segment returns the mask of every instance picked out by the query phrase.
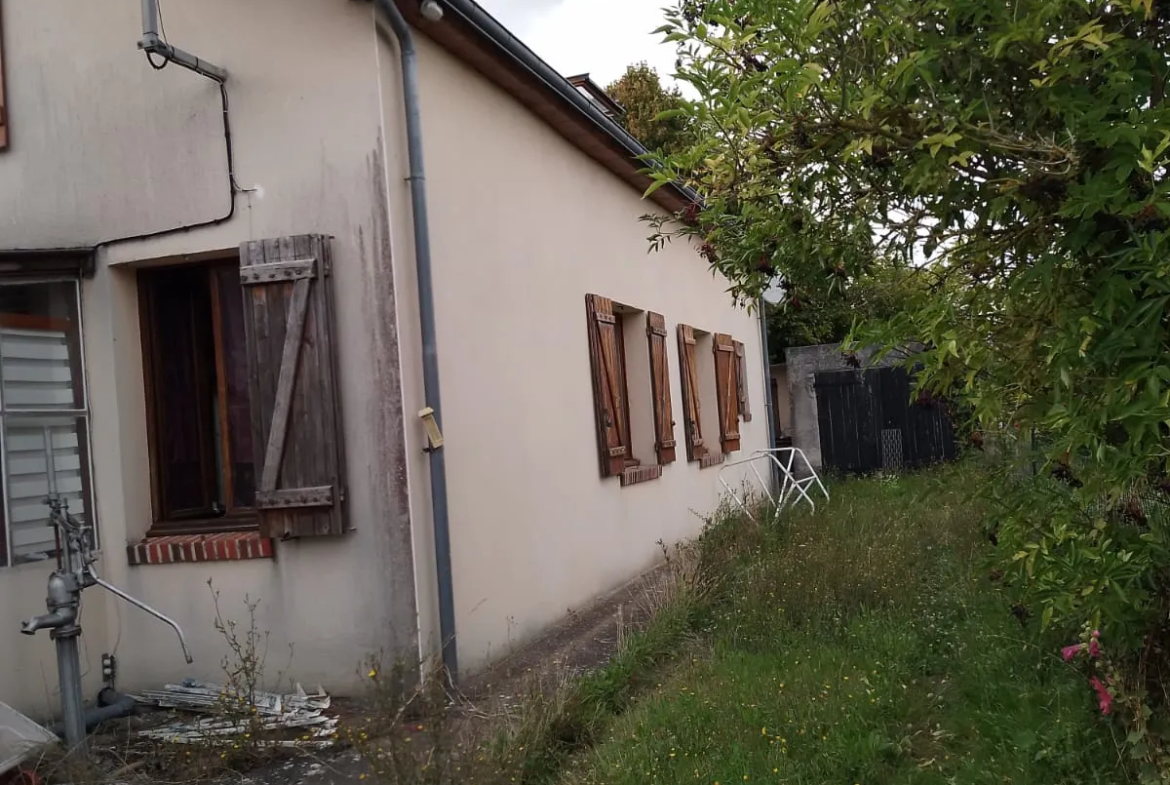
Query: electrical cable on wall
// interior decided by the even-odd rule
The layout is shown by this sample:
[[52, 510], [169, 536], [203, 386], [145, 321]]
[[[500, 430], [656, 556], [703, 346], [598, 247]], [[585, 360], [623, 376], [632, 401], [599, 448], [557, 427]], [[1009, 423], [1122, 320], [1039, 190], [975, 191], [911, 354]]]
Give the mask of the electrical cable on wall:
[[[226, 212], [215, 218], [163, 229], [103, 240], [93, 245], [93, 251], [115, 244], [143, 240], [220, 224], [232, 219], [236, 213], [237, 195], [242, 191], [235, 178], [234, 148], [232, 141], [228, 95], [226, 86], [227, 72], [216, 66], [171, 45], [166, 35], [160, 0], [154, 0], [143, 6], [143, 36], [137, 44], [143, 50], [150, 65], [154, 70], [162, 70], [173, 62], [217, 83], [220, 91], [223, 122], [223, 132], [226, 157], [229, 204]], [[161, 57], [161, 64], [155, 60]]]

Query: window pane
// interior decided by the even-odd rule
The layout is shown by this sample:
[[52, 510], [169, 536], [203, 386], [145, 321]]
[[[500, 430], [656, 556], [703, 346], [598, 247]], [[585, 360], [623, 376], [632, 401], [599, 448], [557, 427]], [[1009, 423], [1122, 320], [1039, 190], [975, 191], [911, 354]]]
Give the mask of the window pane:
[[151, 274], [152, 320], [150, 338], [155, 347], [155, 405], [157, 409], [157, 446], [165, 515], [208, 513], [214, 500], [212, 411], [210, 393], [214, 386], [214, 364], [211, 351], [211, 311], [206, 272], [197, 268], [182, 268]]
[[80, 347], [75, 284], [67, 282], [0, 286], [0, 386], [3, 408], [9, 410], [84, 409], [81, 379]]
[[255, 475], [244, 321], [243, 296], [238, 266], [217, 268], [215, 275], [218, 289], [221, 326], [224, 380], [223, 387], [226, 391], [226, 407], [233, 502], [236, 507], [249, 507], [254, 504], [255, 490]]
[[5, 477], [7, 485], [7, 516], [11, 530], [14, 563], [49, 559], [55, 556], [55, 532], [48, 523], [49, 509], [44, 502], [47, 496], [56, 495], [67, 501], [69, 511], [80, 521], [87, 522], [88, 508], [84, 427], [84, 419], [73, 417], [43, 417], [10, 415], [5, 418]]

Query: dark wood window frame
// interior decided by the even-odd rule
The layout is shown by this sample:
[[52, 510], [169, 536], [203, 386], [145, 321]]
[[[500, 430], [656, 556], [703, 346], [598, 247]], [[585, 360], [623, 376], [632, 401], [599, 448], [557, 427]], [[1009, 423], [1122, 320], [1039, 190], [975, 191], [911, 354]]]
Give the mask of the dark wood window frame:
[[[259, 524], [259, 515], [252, 504], [236, 504], [237, 488], [233, 478], [232, 441], [233, 432], [228, 409], [230, 403], [227, 387], [227, 348], [230, 342], [243, 346], [244, 336], [226, 337], [220, 275], [239, 274], [239, 257], [232, 257], [194, 264], [140, 270], [138, 275], [139, 297], [152, 503], [152, 526], [146, 535], [155, 536], [255, 530]], [[161, 437], [165, 432], [166, 411], [159, 401], [163, 391], [163, 358], [168, 349], [157, 327], [159, 323], [158, 292], [163, 276], [180, 272], [206, 279], [210, 304], [207, 314], [209, 324], [191, 326], [193, 339], [201, 342], [191, 359], [197, 380], [196, 399], [200, 481], [204, 496], [223, 495], [224, 505], [173, 511], [168, 498], [167, 466], [162, 456]]]
[[631, 432], [630, 401], [625, 338], [625, 324], [626, 318], [629, 314], [622, 305], [615, 308], [615, 331], [617, 346], [619, 384], [622, 392], [623, 414], [623, 426], [621, 436], [622, 442], [627, 451], [624, 465], [627, 469], [640, 466], [642, 461], [634, 456]]
[[[593, 392], [594, 415], [602, 478], [620, 476], [623, 486], [660, 477], [662, 465], [675, 461], [672, 417], [669, 402], [669, 383], [666, 378], [665, 323], [662, 315], [617, 303], [600, 295], [586, 294], [586, 307], [589, 329], [590, 367]], [[646, 336], [646, 353], [635, 355], [636, 361], [644, 357], [650, 400], [650, 434], [653, 438], [652, 459], [633, 455], [633, 424], [631, 414], [627, 344], [630, 326], [638, 322], [641, 316], [646, 328], [637, 328], [638, 334]]]

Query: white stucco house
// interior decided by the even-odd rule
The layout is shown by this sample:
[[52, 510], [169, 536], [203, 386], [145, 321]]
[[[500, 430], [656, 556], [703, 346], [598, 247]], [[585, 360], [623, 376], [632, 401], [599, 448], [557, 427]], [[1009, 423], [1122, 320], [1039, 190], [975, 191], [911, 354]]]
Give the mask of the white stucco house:
[[649, 254], [644, 213], [681, 210], [689, 194], [665, 187], [644, 200], [639, 147], [594, 100], [542, 62], [471, 0], [432, 0], [442, 18], [424, 18], [418, 0], [159, 0], [165, 26], [154, 40], [139, 0], [0, 0], [0, 613], [0, 700], [40, 717], [56, 711], [56, 665], [48, 636], [20, 636], [20, 620], [44, 611], [45, 584], [57, 553], [42, 497], [56, 492], [97, 529], [102, 576], [179, 621], [191, 642], [194, 665], [185, 665], [170, 629], [96, 588], [83, 594], [86, 694], [97, 691], [102, 653], [116, 655], [120, 685], [130, 690], [192, 676], [216, 678], [222, 656], [209, 579], [225, 616], [243, 618], [245, 597], [258, 602], [257, 623], [291, 676], [341, 692], [356, 687], [361, 659], [379, 650], [410, 659], [441, 652], [464, 673], [479, 668], [577, 607], [653, 566], [665, 542], [697, 534], [700, 512], [717, 507], [724, 459], [768, 447], [765, 376], [757, 318], [734, 307], [704, 261], [683, 242]]

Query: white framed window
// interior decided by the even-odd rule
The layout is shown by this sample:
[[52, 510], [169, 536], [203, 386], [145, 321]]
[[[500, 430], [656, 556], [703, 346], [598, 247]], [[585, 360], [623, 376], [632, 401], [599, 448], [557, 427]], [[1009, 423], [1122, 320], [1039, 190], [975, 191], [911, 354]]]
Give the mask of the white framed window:
[[75, 280], [0, 281], [0, 477], [3, 495], [2, 516], [3, 536], [0, 540], [0, 565], [12, 565], [56, 559], [57, 552], [56, 531], [49, 525], [46, 498], [53, 495], [66, 501], [72, 514], [85, 523], [92, 514], [88, 402], [82, 352], [79, 281]]

